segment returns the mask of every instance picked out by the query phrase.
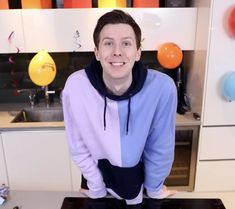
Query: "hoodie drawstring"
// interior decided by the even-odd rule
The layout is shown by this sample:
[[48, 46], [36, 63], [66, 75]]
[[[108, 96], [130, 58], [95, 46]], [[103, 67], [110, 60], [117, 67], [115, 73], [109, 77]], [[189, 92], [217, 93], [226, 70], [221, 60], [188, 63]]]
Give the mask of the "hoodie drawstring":
[[104, 98], [104, 107], [103, 116], [104, 130], [106, 130], [106, 113], [107, 103], [107, 99], [105, 95]]
[[[129, 130], [130, 112], [131, 114], [131, 97], [129, 97], [128, 100], [128, 111], [127, 115], [126, 128], [126, 135], [128, 134]], [[104, 105], [103, 116], [103, 120], [104, 130], [106, 130], [106, 115], [107, 103], [107, 99], [105, 95], [104, 97]]]
[[129, 122], [130, 118], [131, 106], [131, 97], [129, 97], [128, 102], [128, 112], [127, 117], [126, 130], [126, 135], [128, 135], [129, 129]]

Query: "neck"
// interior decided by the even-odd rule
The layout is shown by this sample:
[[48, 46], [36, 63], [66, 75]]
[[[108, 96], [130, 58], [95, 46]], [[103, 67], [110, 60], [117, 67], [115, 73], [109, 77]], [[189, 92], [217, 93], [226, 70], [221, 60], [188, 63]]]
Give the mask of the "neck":
[[120, 96], [124, 94], [129, 88], [132, 82], [132, 78], [133, 77], [129, 76], [127, 80], [126, 78], [124, 82], [123, 79], [108, 79], [103, 76], [103, 78], [105, 85], [110, 92], [115, 95]]

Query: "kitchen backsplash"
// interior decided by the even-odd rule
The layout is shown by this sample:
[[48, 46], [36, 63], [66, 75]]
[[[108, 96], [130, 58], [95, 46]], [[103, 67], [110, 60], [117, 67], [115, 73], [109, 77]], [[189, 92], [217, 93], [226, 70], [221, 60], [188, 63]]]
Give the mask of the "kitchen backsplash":
[[[40, 89], [40, 87], [33, 84], [28, 75], [28, 66], [31, 60], [35, 53], [30, 54], [28, 53], [19, 53], [15, 54], [0, 54], [0, 103], [7, 103], [11, 102], [15, 103], [20, 102], [27, 102], [29, 93], [25, 91], [18, 93], [18, 90], [23, 89]], [[82, 69], [88, 65], [94, 55], [94, 52], [73, 52], [69, 53], [50, 53], [55, 62], [57, 68], [57, 72], [55, 80], [49, 85], [49, 90], [56, 90], [55, 98], [59, 98], [60, 93], [64, 86], [66, 80], [69, 75], [75, 71]], [[168, 74], [174, 78], [174, 70], [167, 71], [161, 68], [156, 58], [156, 52], [152, 51], [143, 51], [142, 54], [142, 61], [147, 68], [152, 68], [163, 72]]]

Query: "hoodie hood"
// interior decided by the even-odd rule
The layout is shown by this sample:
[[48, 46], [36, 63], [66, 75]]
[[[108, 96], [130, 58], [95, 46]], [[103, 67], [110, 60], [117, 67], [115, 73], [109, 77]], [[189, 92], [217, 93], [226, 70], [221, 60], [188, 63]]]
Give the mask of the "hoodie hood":
[[93, 58], [90, 64], [85, 70], [89, 80], [93, 86], [99, 93], [101, 95], [104, 97], [104, 103], [103, 120], [104, 130], [106, 130], [106, 114], [107, 102], [107, 98], [118, 101], [127, 99], [128, 101], [128, 112], [126, 122], [126, 134], [128, 134], [129, 130], [129, 124], [131, 112], [131, 97], [133, 96], [141, 90], [143, 86], [146, 79], [147, 74], [147, 70], [145, 69], [140, 61], [136, 62], [135, 63], [133, 67], [132, 74], [133, 77], [131, 85], [127, 91], [122, 95], [120, 96], [112, 94], [108, 91], [104, 83], [102, 76], [102, 67], [99, 61], [98, 61], [94, 58]]
[[89, 66], [85, 69], [86, 75], [87, 73], [88, 78], [92, 85], [101, 95], [106, 97], [112, 100], [114, 100], [118, 101], [127, 99], [139, 92], [143, 86], [147, 75], [147, 71], [139, 60], [137, 63], [136, 61], [133, 67], [132, 73], [133, 77], [132, 83], [129, 89], [123, 95], [119, 96], [111, 94], [107, 89], [104, 83], [102, 76], [102, 71], [103, 73], [102, 67], [99, 61], [97, 61], [94, 56]]

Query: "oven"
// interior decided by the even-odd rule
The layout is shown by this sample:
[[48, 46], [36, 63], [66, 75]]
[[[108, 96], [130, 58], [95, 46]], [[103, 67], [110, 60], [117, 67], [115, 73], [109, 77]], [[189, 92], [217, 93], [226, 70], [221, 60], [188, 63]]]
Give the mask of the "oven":
[[197, 152], [198, 146], [198, 142], [199, 126], [177, 126], [176, 128], [175, 141], [175, 153], [174, 162], [170, 174], [166, 180], [164, 184], [170, 187], [170, 188], [178, 190], [191, 191], [194, 189], [195, 178], [196, 166]]

